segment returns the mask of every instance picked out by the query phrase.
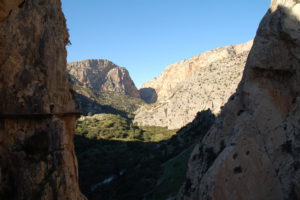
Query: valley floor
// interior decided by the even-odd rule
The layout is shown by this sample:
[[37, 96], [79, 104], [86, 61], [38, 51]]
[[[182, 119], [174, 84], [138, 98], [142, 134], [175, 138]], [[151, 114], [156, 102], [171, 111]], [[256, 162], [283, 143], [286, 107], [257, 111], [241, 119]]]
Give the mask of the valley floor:
[[[75, 145], [79, 166], [79, 179], [81, 190], [90, 200], [103, 199], [133, 200], [137, 199], [154, 200], [165, 199], [175, 196], [184, 180], [189, 156], [195, 143], [199, 140], [212, 124], [214, 120], [210, 112], [204, 111], [202, 115], [208, 115], [208, 120], [200, 125], [194, 122], [179, 130], [171, 130], [161, 127], [140, 127], [133, 124], [131, 119], [119, 115], [109, 114], [100, 114], [80, 118], [77, 123], [75, 141]], [[188, 131], [190, 134], [183, 134]]]

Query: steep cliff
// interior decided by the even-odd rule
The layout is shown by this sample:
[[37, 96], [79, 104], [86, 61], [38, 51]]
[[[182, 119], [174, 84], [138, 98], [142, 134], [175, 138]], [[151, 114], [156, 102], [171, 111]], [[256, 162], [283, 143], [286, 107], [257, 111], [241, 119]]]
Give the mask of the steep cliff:
[[194, 73], [205, 68], [209, 68], [209, 65], [220, 60], [230, 57], [236, 54], [240, 54], [251, 49], [252, 41], [249, 42], [241, 45], [229, 46], [223, 47], [208, 51], [193, 57], [189, 59], [178, 62], [169, 66], [157, 77], [145, 83], [141, 87], [140, 92], [142, 97], [146, 102], [153, 103], [160, 100], [167, 99], [175, 93], [177, 85], [185, 81], [191, 77]]
[[128, 72], [124, 67], [120, 67], [111, 62], [112, 61], [98, 59], [100, 60], [87, 60], [76, 62], [72, 62], [68, 64], [68, 71], [72, 78], [80, 83], [85, 87], [95, 91], [114, 92], [122, 93], [129, 96], [137, 98], [141, 97], [137, 89]]
[[230, 96], [234, 93], [241, 78], [243, 69], [253, 41], [239, 45], [223, 47], [203, 53], [190, 59], [174, 64], [167, 68], [157, 80], [153, 80], [144, 85], [156, 88], [159, 101], [154, 104], [147, 105], [140, 108], [136, 111], [135, 122], [141, 125], [166, 126], [170, 129], [180, 128], [193, 120], [199, 111], [210, 109], [214, 114], [218, 114], [221, 108], [227, 101]]
[[77, 167], [77, 163], [73, 145], [73, 139], [76, 116], [75, 104], [69, 91], [69, 86], [66, 75], [66, 51], [65, 46], [68, 42], [68, 33], [66, 29], [65, 18], [61, 11], [61, 4], [59, 0], [0, 0], [0, 7], [0, 138], [0, 199], [31, 199], [69, 199], [80, 200], [86, 198], [79, 192]]
[[280, 200], [287, 199], [292, 200], [300, 199], [300, 91], [299, 87], [300, 83], [300, 50], [300, 4], [293, 0], [273, 0], [270, 8], [259, 26], [252, 50], [249, 55], [242, 80], [237, 91], [225, 106], [220, 117], [216, 123], [210, 130], [200, 144], [196, 146], [190, 158], [186, 180], [177, 198], [186, 200], [193, 199], [232, 200], [265, 199]]

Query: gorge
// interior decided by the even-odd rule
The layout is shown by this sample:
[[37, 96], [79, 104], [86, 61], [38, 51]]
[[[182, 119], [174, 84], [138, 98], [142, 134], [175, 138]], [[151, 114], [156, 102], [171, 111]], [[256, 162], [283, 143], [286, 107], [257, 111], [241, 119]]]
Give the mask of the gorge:
[[299, 89], [300, 41], [300, 3], [295, 0], [271, 0], [271, 6], [261, 22], [254, 40], [243, 44], [223, 47], [206, 52], [169, 66], [159, 77], [146, 83], [138, 90], [126, 69], [107, 60], [91, 59], [66, 64], [66, 46], [70, 41], [60, 0], [0, 0], [0, 199], [23, 200], [52, 200], [135, 199], [152, 200], [165, 199], [192, 200], [211, 199], [215, 200], [258, 199], [300, 200], [300, 93]]

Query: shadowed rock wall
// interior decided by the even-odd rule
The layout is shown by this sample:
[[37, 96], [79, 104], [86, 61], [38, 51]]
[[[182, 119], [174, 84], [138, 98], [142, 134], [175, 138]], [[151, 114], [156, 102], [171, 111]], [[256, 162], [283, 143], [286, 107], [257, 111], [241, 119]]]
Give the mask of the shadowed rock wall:
[[66, 51], [65, 46], [68, 42], [68, 33], [66, 29], [65, 19], [62, 13], [60, 0], [0, 0], [0, 199], [70, 199], [74, 200], [85, 199], [79, 191], [78, 181], [77, 164], [73, 143], [73, 137], [77, 112], [71, 95], [66, 75]]
[[194, 150], [190, 158], [186, 180], [178, 196], [179, 200], [198, 200], [202, 199], [223, 200], [295, 200], [300, 199], [300, 70], [300, 2], [292, 0], [273, 0], [270, 9], [261, 22], [251, 51], [247, 62], [242, 80], [237, 91], [223, 109], [221, 116], [202, 141]]

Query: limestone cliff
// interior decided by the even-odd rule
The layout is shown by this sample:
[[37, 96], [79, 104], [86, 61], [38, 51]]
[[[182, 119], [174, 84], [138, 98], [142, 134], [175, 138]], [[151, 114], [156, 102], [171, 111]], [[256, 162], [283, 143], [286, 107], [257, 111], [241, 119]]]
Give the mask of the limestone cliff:
[[166, 126], [170, 129], [180, 128], [193, 120], [199, 111], [210, 109], [214, 114], [218, 114], [222, 106], [226, 103], [228, 99], [235, 91], [241, 79], [247, 56], [253, 43], [251, 41], [244, 44], [232, 46], [228, 46], [209, 51], [181, 62], [172, 65], [165, 70], [160, 77], [145, 84], [148, 87], [154, 87], [158, 92], [159, 101], [154, 104], [143, 106], [136, 111], [135, 122], [141, 125]]
[[65, 199], [80, 200], [86, 198], [79, 192], [77, 167], [77, 163], [73, 145], [73, 139], [76, 116], [75, 104], [69, 91], [70, 90], [66, 75], [66, 51], [65, 46], [68, 42], [68, 33], [66, 29], [65, 18], [61, 11], [61, 0], [0, 0], [0, 199], [22, 200], [43, 199]]
[[157, 77], [145, 83], [141, 87], [140, 92], [143, 99], [147, 102], [152, 103], [168, 98], [173, 95], [176, 90], [177, 85], [182, 82], [190, 78], [190, 76], [204, 68], [209, 68], [209, 65], [215, 62], [229, 57], [233, 55], [242, 53], [250, 50], [252, 43], [252, 41], [241, 45], [229, 46], [223, 47], [208, 51], [193, 57], [189, 59], [178, 62], [169, 66]]
[[248, 200], [252, 199], [293, 200], [300, 199], [300, 91], [299, 87], [300, 83], [300, 2], [293, 0], [273, 0], [270, 8], [260, 24], [252, 49], [249, 55], [242, 80], [237, 91], [228, 102], [222, 112], [221, 116], [202, 141], [194, 150], [190, 158], [186, 180], [177, 199], [184, 200], [199, 200], [204, 199], [221, 200]]
[[68, 64], [68, 71], [72, 78], [80, 83], [85, 87], [95, 91], [114, 92], [122, 93], [129, 96], [137, 98], [141, 97], [137, 89], [128, 72], [124, 67], [120, 67], [111, 62], [112, 61], [98, 59], [100, 60], [93, 59], [95, 60], [87, 60], [76, 62], [72, 62]]

